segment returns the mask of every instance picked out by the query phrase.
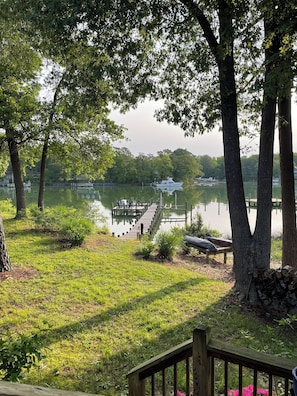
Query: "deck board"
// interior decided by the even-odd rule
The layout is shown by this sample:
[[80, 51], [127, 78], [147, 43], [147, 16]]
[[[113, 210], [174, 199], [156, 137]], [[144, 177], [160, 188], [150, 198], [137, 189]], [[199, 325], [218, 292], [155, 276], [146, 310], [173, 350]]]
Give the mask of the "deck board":
[[133, 240], [139, 239], [140, 235], [143, 235], [149, 233], [155, 216], [157, 212], [158, 207], [156, 203], [152, 204], [151, 204], [145, 212], [139, 219], [135, 224], [134, 227], [129, 230], [126, 234], [122, 235], [122, 238]]

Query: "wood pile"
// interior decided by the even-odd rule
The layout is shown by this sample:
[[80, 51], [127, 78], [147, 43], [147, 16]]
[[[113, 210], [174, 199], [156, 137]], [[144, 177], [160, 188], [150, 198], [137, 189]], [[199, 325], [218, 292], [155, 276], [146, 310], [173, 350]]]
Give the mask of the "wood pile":
[[277, 269], [269, 269], [262, 271], [257, 271], [253, 273], [253, 279], [259, 299], [266, 311], [271, 313], [278, 317], [283, 317], [287, 315], [297, 315], [297, 269], [287, 266], [286, 267]]

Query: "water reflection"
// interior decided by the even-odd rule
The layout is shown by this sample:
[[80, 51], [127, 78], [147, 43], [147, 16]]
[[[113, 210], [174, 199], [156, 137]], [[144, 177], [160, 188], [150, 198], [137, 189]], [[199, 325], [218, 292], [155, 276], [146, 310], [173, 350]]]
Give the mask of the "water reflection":
[[[87, 202], [95, 205], [106, 219], [106, 224], [110, 231], [118, 235], [125, 233], [134, 225], [136, 219], [124, 218], [125, 219], [111, 218], [112, 207], [121, 199], [138, 202], [155, 202], [160, 199], [160, 194], [163, 204], [173, 208], [178, 205], [187, 205], [187, 221], [190, 222], [195, 219], [197, 213], [201, 214], [204, 224], [209, 228], [218, 230], [225, 236], [230, 237], [231, 231], [226, 186], [224, 183], [218, 183], [212, 186], [205, 186], [193, 185], [185, 188], [181, 191], [176, 191], [172, 194], [162, 193], [157, 189], [150, 187], [120, 186], [101, 185], [92, 189], [73, 189], [66, 187], [47, 187], [45, 194], [45, 206], [49, 207], [59, 205], [79, 208]], [[174, 210], [169, 213], [171, 217], [178, 220], [172, 221], [162, 222], [160, 229], [167, 230], [173, 226], [183, 226], [185, 222], [185, 218], [184, 214]], [[282, 221], [281, 210], [275, 208], [272, 212], [272, 232], [275, 236], [281, 233]], [[32, 186], [30, 191], [26, 191], [26, 195], [28, 206], [31, 204], [37, 205], [38, 190], [38, 186]], [[15, 205], [15, 193], [14, 189], [8, 189], [0, 188], [0, 200], [10, 198]], [[256, 183], [248, 183], [244, 186], [247, 198], [256, 198]], [[256, 209], [250, 209], [248, 213], [252, 231], [255, 225]], [[273, 197], [279, 199], [281, 194], [279, 186], [274, 186]]]

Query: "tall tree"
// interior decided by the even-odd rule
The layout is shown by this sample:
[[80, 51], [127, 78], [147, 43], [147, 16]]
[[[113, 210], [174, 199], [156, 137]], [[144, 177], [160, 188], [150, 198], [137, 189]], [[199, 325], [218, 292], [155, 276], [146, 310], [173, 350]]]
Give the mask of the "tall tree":
[[290, 265], [297, 268], [297, 240], [296, 217], [295, 187], [292, 132], [291, 109], [291, 95], [294, 77], [293, 70], [294, 65], [293, 62], [294, 57], [293, 48], [294, 38], [296, 41], [297, 29], [297, 13], [296, 6], [293, 2], [285, 1], [275, 5], [275, 15], [276, 27], [274, 33], [279, 41], [278, 51], [275, 55], [278, 59], [278, 68], [277, 72], [278, 76], [278, 105], [280, 160], [281, 190], [282, 192], [282, 215], [283, 223], [282, 246], [282, 266]]
[[22, 172], [21, 163], [19, 155], [20, 146], [35, 132], [32, 127], [31, 118], [37, 108], [37, 102], [38, 86], [34, 81], [40, 69], [41, 64], [41, 60], [38, 54], [32, 48], [26, 35], [22, 34], [20, 22], [9, 18], [9, 14], [6, 2], [1, 2], [2, 12], [0, 18], [3, 17], [3, 10], [6, 11], [5, 18], [5, 22], [0, 20], [0, 24], [5, 24], [5, 28], [1, 29], [0, 45], [1, 51], [0, 84], [0, 127], [5, 131], [14, 179], [16, 191], [16, 200], [17, 204], [16, 213], [17, 218], [25, 215], [26, 205]]
[[191, 153], [185, 149], [176, 149], [170, 156], [173, 167], [173, 178], [177, 181], [182, 181], [189, 182], [193, 180], [197, 176], [201, 170], [200, 164], [197, 158]]
[[49, 151], [61, 162], [67, 164], [69, 177], [81, 174], [90, 179], [102, 178], [106, 170], [111, 165], [113, 158], [112, 142], [122, 139], [124, 127], [117, 125], [108, 118], [109, 112], [107, 105], [107, 98], [112, 94], [102, 76], [101, 67], [93, 64], [97, 55], [93, 47], [86, 47], [82, 42], [68, 48], [68, 52], [61, 55], [58, 50], [46, 69], [48, 74], [45, 80], [44, 90], [48, 92], [44, 105], [44, 115], [41, 121], [42, 129], [40, 136], [42, 144], [42, 151], [38, 203], [39, 210], [43, 210], [44, 206], [45, 175], [46, 163]]
[[[0, 107], [3, 103], [4, 98], [4, 104], [6, 103], [5, 96], [3, 93], [3, 89], [5, 89], [6, 75], [7, 67], [12, 67], [13, 72], [19, 69], [15, 65], [11, 63], [11, 58], [6, 56], [7, 46], [6, 48], [7, 39], [7, 35], [11, 38], [11, 25], [8, 20], [7, 14], [7, 10], [2, 1], [0, 3], [1, 10], [0, 15], [0, 47], [2, 51], [2, 56], [0, 70]], [[5, 240], [5, 234], [4, 230], [2, 217], [0, 215], [0, 272], [10, 271], [12, 268]], [[0, 128], [4, 129], [2, 124], [0, 124]]]
[[[126, 2], [87, 1], [82, 4], [72, 1], [51, 2], [39, 1], [38, 6], [31, 0], [25, 0], [23, 4], [39, 28], [42, 35], [55, 41], [65, 49], [72, 40], [88, 40], [106, 60], [105, 67], [107, 76], [116, 75], [117, 79], [112, 80], [111, 85], [118, 93], [118, 101], [123, 103], [122, 107], [134, 105], [140, 98], [148, 95], [151, 99], [164, 99], [164, 107], [158, 114], [158, 118], [180, 125], [188, 134], [209, 130], [220, 120], [223, 136], [225, 169], [234, 249], [236, 285], [242, 297], [256, 298], [251, 286], [253, 270], [268, 268], [270, 263], [272, 178], [273, 148], [276, 105], [275, 62], [276, 41], [271, 33], [274, 27], [268, 17], [273, 3], [262, 9], [257, 9], [258, 4], [254, 2], [219, 0], [215, 1], [175, 0]], [[250, 126], [250, 121], [260, 118], [260, 148], [258, 170], [258, 205], [256, 227], [252, 233], [248, 220], [241, 166], [240, 135], [243, 128]], [[264, 45], [266, 36], [272, 39], [269, 45]], [[242, 110], [246, 122], [239, 122]], [[255, 76], [252, 71], [259, 69], [259, 73]]]

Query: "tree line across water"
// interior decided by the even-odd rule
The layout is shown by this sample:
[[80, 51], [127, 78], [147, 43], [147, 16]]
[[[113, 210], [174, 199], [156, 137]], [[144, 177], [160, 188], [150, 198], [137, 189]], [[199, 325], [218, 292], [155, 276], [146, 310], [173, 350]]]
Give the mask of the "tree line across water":
[[[113, 162], [107, 170], [102, 178], [97, 178], [96, 175], [89, 175], [77, 174], [65, 169], [65, 165], [54, 158], [49, 157], [48, 164], [46, 170], [46, 183], [51, 184], [59, 182], [65, 182], [83, 180], [123, 184], [136, 184], [134, 185], [148, 184], [171, 177], [176, 181], [193, 182], [195, 178], [212, 178], [220, 181], [225, 180], [224, 157], [212, 157], [208, 155], [196, 156], [186, 149], [166, 150], [158, 152], [157, 155], [148, 154], [150, 155], [140, 154], [135, 156], [126, 148], [115, 148]], [[257, 176], [258, 162], [259, 158], [257, 154], [249, 156], [245, 156], [241, 158], [243, 179], [247, 182], [256, 180]], [[27, 169], [25, 179], [34, 182], [38, 182], [40, 169], [40, 161], [35, 166]], [[273, 176], [276, 180], [280, 178], [279, 159], [279, 154], [274, 154]], [[294, 156], [295, 163], [297, 163], [297, 152]], [[9, 169], [7, 174], [11, 174], [11, 169]]]

